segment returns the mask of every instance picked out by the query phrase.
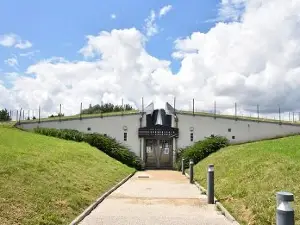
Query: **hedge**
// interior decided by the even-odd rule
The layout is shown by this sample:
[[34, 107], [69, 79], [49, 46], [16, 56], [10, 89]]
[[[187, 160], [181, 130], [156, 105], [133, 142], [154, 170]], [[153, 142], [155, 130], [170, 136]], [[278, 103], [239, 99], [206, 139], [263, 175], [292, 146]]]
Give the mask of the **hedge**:
[[138, 170], [142, 170], [142, 162], [140, 158], [133, 152], [128, 148], [120, 143], [115, 139], [111, 137], [96, 133], [88, 134], [76, 130], [68, 129], [42, 128], [34, 128], [33, 132], [49, 136], [56, 137], [61, 139], [70, 140], [78, 142], [85, 142], [98, 149], [102, 151], [111, 157], [127, 165], [127, 166], [136, 168]]
[[190, 159], [193, 159], [194, 164], [196, 164], [200, 161], [205, 158], [212, 153], [216, 152], [220, 149], [229, 145], [229, 141], [227, 138], [220, 136], [209, 136], [211, 137], [207, 137], [203, 140], [199, 141], [192, 145], [181, 149], [178, 151], [176, 159], [176, 169], [180, 170], [182, 158], [186, 159], [185, 160], [185, 168], [188, 168]]

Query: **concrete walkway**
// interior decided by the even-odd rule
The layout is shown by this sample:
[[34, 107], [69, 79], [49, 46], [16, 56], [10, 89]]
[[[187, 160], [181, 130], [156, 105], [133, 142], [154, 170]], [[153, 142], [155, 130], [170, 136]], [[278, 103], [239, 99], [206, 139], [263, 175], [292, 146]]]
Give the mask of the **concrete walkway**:
[[80, 223], [80, 225], [137, 225], [226, 225], [233, 224], [224, 217], [220, 212], [216, 211], [215, 206], [206, 204], [206, 195], [201, 195], [198, 188], [194, 185], [190, 184], [188, 179], [179, 172], [175, 171], [145, 171], [138, 172], [130, 179], [107, 198]]

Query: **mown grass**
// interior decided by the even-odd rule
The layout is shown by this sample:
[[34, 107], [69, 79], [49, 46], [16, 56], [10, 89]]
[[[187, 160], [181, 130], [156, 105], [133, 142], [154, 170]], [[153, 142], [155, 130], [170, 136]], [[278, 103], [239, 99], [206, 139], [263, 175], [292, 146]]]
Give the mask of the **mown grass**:
[[11, 128], [0, 127], [0, 225], [7, 225], [22, 224], [27, 225], [49, 225], [68, 224], [83, 211], [89, 205], [101, 195], [129, 174], [135, 170], [111, 158], [102, 152], [92, 147], [85, 143], [78, 143], [26, 132]]
[[[131, 111], [115, 112], [104, 113], [100, 114], [101, 113], [95, 114], [83, 114], [82, 113], [81, 118], [86, 118], [99, 117], [104, 116], [102, 117], [113, 116], [124, 115], [128, 115], [138, 113], [138, 111], [136, 110], [129, 110]], [[51, 121], [64, 120], [79, 119], [80, 117], [80, 115], [78, 113], [77, 115], [65, 116], [61, 117], [57, 117], [41, 118], [40, 121]], [[21, 120], [22, 123], [28, 123], [37, 122], [39, 121], [37, 117], [35, 120]]]
[[300, 225], [300, 142], [300, 136], [293, 136], [275, 140], [271, 140], [251, 143], [227, 147], [209, 156], [195, 166], [195, 179], [206, 188], [207, 165], [212, 163], [215, 167], [215, 195], [241, 224], [256, 225], [266, 225], [275, 224], [276, 200], [276, 192], [284, 190], [291, 192], [295, 195], [295, 201], [294, 205], [295, 211], [296, 224]]
[[[281, 122], [283, 124], [300, 124], [300, 122], [295, 120], [294, 122], [292, 121], [282, 120], [280, 121], [276, 119], [271, 119], [260, 117], [259, 118], [255, 117], [246, 116], [236, 115], [238, 116], [233, 115], [219, 114], [215, 114], [207, 112], [194, 112], [195, 116], [196, 115], [199, 115], [211, 117], [222, 118], [234, 119], [241, 120], [259, 121], [262, 122], [279, 123]], [[194, 113], [190, 111], [178, 111], [179, 113], [192, 115]]]

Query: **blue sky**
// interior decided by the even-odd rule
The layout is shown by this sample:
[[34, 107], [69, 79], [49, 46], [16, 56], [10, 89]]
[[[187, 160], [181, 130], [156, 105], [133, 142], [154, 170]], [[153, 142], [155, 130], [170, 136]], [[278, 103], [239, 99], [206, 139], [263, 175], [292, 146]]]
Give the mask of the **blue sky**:
[[[205, 21], [215, 18], [218, 12], [217, 7], [219, 1], [215, 0], [203, 1], [205, 0], [176, 1], [156, 0], [139, 1], [141, 0], [126, 0], [122, 1], [112, 0], [108, 1], [98, 0], [88, 0], [84, 1], [74, 0], [67, 0], [61, 1], [57, 0], [47, 1], [31, 0], [27, 1], [11, 0], [5, 0], [0, 2], [0, 35], [12, 33], [19, 35], [24, 40], [28, 40], [34, 45], [29, 49], [6, 48], [0, 46], [0, 71], [5, 72], [13, 72], [17, 70], [3, 62], [14, 55], [18, 57], [18, 72], [22, 72], [30, 65], [40, 60], [55, 56], [59, 57], [63, 57], [69, 60], [77, 60], [83, 57], [77, 52], [86, 42], [85, 35], [95, 35], [104, 30], [121, 29], [135, 27], [144, 32], [145, 19], [150, 15], [151, 10], [159, 11], [164, 5], [172, 4], [172, 10], [164, 17], [156, 21], [158, 26], [163, 30], [156, 35], [150, 38], [146, 46], [147, 51], [152, 55], [160, 59], [172, 60], [172, 64], [171, 68], [175, 73], [179, 67], [179, 62], [174, 61], [171, 57], [174, 45], [173, 43], [176, 38], [185, 37], [196, 31], [207, 32], [214, 24]], [[29, 59], [26, 57], [19, 57], [19, 53], [25, 53], [31, 51], [38, 51], [33, 59]], [[112, 14], [116, 15], [115, 19], [110, 18]]]
[[[76, 0], [51, 1], [31, 0], [1, 0], [0, 8], [0, 107], [15, 108], [34, 108], [40, 104], [49, 113], [55, 112], [59, 101], [69, 113], [78, 112], [78, 101], [82, 101], [86, 104], [103, 102], [120, 103], [122, 98], [125, 102], [139, 106], [142, 95], [146, 101], [155, 101], [162, 105], [175, 95], [178, 107], [188, 108], [192, 98], [196, 99], [197, 108], [211, 109], [215, 101], [226, 110], [232, 110], [235, 102], [243, 105], [243, 110], [250, 111], [259, 103], [271, 111], [277, 112], [279, 103], [284, 109], [293, 108], [300, 97], [298, 89], [300, 65], [300, 53], [299, 22], [300, 2], [276, 0], [268, 1], [246, 0], [191, 0], [187, 1], [147, 0], [111, 0], [107, 1], [93, 0], [80, 1]], [[160, 18], [158, 12], [168, 6], [172, 8]], [[140, 31], [148, 38], [145, 46], [141, 46], [142, 40]], [[154, 35], [146, 35], [155, 28], [154, 24], [158, 25], [158, 32]], [[55, 57], [66, 59], [61, 61], [43, 61]], [[156, 14], [153, 24], [146, 29], [148, 22], [154, 18], [152, 11]], [[94, 53], [94, 58], [84, 58]], [[106, 57], [99, 60], [99, 53]], [[165, 60], [171, 61], [170, 67]], [[23, 74], [28, 68], [29, 74]], [[109, 32], [104, 35], [101, 31]]]

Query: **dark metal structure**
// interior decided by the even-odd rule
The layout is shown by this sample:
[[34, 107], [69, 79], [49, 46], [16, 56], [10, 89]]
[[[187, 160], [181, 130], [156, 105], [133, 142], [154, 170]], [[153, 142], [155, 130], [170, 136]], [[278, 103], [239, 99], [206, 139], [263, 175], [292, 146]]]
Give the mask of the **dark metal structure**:
[[172, 115], [175, 111], [167, 102], [166, 109], [158, 109], [154, 110], [153, 104], [151, 104], [145, 109], [146, 119], [146, 126], [139, 128], [138, 133], [139, 138], [144, 138], [145, 162], [146, 168], [152, 168], [156, 169], [163, 168], [172, 168], [173, 160], [173, 139], [179, 137], [179, 128], [172, 128]]

